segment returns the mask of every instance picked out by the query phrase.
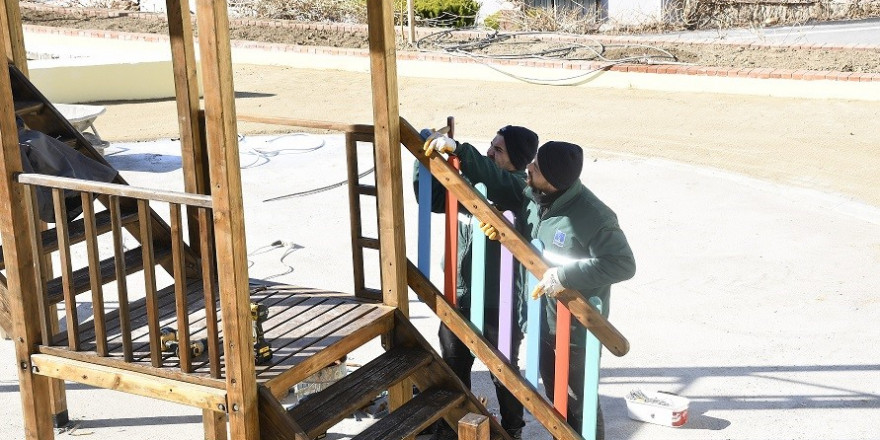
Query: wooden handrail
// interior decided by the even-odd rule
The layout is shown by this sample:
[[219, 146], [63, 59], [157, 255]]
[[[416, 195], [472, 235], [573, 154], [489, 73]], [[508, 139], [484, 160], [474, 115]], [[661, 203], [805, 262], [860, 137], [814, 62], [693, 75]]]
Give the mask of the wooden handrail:
[[[476, 217], [495, 226], [499, 233], [499, 242], [510, 250], [520, 263], [540, 280], [545, 272], [550, 267], [523, 236], [492, 206], [456, 171], [448, 164], [440, 154], [433, 153], [427, 158], [422, 150], [423, 142], [417, 130], [404, 119], [400, 119], [400, 141], [438, 180], [450, 192]], [[571, 289], [567, 289], [557, 295], [557, 299], [567, 307], [575, 318], [597, 337], [608, 350], [617, 356], [624, 356], [629, 350], [629, 344], [626, 338], [579, 293]]]
[[42, 186], [46, 187], [130, 198], [171, 203], [204, 208], [212, 208], [212, 201], [211, 196], [137, 187], [122, 184], [98, 182], [87, 180], [30, 173], [17, 174], [17, 181], [23, 184]]
[[318, 129], [330, 130], [342, 132], [362, 134], [374, 134], [374, 128], [372, 125], [360, 124], [347, 124], [329, 121], [310, 120], [281, 117], [241, 114], [240, 114], [236, 116], [238, 121], [290, 126], [296, 127]]

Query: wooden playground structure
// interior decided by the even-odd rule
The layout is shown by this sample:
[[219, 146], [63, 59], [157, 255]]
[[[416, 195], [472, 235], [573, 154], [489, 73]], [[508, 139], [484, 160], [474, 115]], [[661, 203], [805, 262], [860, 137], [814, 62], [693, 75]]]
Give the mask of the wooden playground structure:
[[[174, 192], [129, 186], [121, 176], [110, 184], [23, 172], [14, 115], [19, 115], [29, 127], [49, 134], [93, 160], [107, 164], [90, 143], [29, 81], [18, 2], [3, 2], [0, 39], [9, 59], [8, 73], [0, 75], [0, 137], [2, 144], [0, 207], [3, 276], [0, 280], [0, 325], [15, 343], [26, 439], [54, 439], [54, 427], [68, 420], [64, 381], [71, 381], [201, 408], [206, 439], [313, 439], [387, 389], [392, 412], [356, 437], [360, 439], [409, 438], [440, 418], [458, 429], [460, 438], [507, 438], [507, 434], [454, 375], [408, 320], [407, 289], [412, 289], [473, 351], [556, 439], [580, 439], [553, 407], [445, 300], [439, 290], [406, 258], [403, 220], [402, 150], [414, 154], [475, 216], [499, 226], [500, 240], [529, 271], [540, 276], [548, 267], [534, 248], [439, 155], [423, 156], [420, 134], [399, 115], [392, 2], [368, 0], [373, 125], [295, 120], [284, 116], [236, 115], [226, 2], [202, 0], [197, 1], [198, 49], [201, 76], [197, 76], [193, 21], [186, 1], [167, 0], [185, 192]], [[237, 131], [239, 119], [344, 132], [348, 153], [352, 253], [355, 285], [351, 294], [315, 288], [275, 285], [254, 289], [249, 283]], [[387, 352], [330, 387], [286, 411], [279, 400], [294, 385], [378, 336]], [[565, 291], [557, 297], [611, 352], [621, 356], [629, 350], [625, 338], [576, 292]], [[270, 309], [263, 327], [274, 352], [271, 360], [255, 363], [253, 302]], [[355, 147], [371, 143], [375, 151], [376, 185], [359, 184]], [[360, 196], [376, 196], [379, 237], [364, 237], [361, 232]], [[364, 284], [364, 248], [379, 250], [381, 287], [371, 289]], [[50, 188], [56, 223], [44, 223], [37, 217], [35, 188]], [[77, 317], [76, 296], [89, 293], [94, 313], [89, 317]], [[143, 280], [144, 297], [130, 300], [128, 280], [135, 273]], [[68, 222], [66, 206], [73, 197], [82, 203], [83, 216]], [[168, 352], [162, 331], [173, 326], [180, 351]], [[157, 270], [165, 270], [174, 280], [170, 286], [157, 286]], [[86, 262], [75, 259], [70, 248], [80, 243], [86, 247]], [[101, 258], [98, 240], [112, 242], [112, 256]], [[113, 290], [119, 307], [105, 307], [105, 294]], [[136, 239], [141, 246], [126, 251], [122, 238]], [[167, 206], [167, 220], [153, 209]], [[203, 88], [204, 107], [199, 103], [199, 83]], [[197, 342], [203, 350], [186, 350]]]

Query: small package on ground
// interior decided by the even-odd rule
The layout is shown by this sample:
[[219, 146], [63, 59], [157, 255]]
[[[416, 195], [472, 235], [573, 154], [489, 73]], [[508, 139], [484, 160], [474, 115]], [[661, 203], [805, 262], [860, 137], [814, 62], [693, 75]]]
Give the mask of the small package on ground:
[[687, 422], [689, 402], [688, 398], [665, 392], [645, 391], [638, 389], [630, 392], [625, 398], [629, 417], [636, 420], [674, 427], [681, 427]]

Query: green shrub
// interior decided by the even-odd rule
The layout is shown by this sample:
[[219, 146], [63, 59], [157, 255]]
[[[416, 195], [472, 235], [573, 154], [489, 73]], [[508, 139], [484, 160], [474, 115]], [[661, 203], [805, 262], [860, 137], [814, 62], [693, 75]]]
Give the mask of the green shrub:
[[488, 16], [484, 20], [483, 25], [488, 28], [496, 30], [500, 30], [500, 18], [502, 12], [498, 11]]
[[[426, 22], [425, 24], [437, 26], [444, 26], [465, 27], [473, 25], [480, 6], [478, 2], [474, 0], [413, 0], [413, 4], [414, 12], [417, 18], [417, 22]], [[403, 12], [405, 17], [406, 5], [406, 0], [396, 0], [396, 9]]]

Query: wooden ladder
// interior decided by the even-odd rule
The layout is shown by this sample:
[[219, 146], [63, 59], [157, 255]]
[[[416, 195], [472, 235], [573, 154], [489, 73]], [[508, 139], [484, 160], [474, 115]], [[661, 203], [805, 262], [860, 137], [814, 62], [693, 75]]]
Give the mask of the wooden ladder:
[[[260, 427], [262, 440], [313, 439], [341, 420], [367, 405], [383, 391], [405, 380], [410, 380], [419, 391], [411, 400], [352, 438], [357, 440], [402, 439], [415, 435], [441, 418], [455, 429], [462, 418], [471, 412], [489, 416], [489, 412], [463, 384], [409, 321], [397, 310], [394, 317], [394, 327], [388, 340], [390, 348], [383, 354], [321, 391], [310, 396], [286, 411], [274, 396], [265, 389], [260, 391]], [[509, 438], [496, 420], [490, 416], [491, 439]]]

